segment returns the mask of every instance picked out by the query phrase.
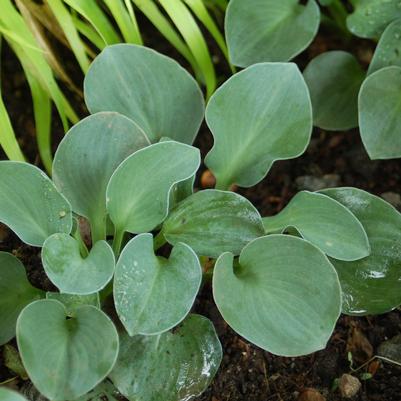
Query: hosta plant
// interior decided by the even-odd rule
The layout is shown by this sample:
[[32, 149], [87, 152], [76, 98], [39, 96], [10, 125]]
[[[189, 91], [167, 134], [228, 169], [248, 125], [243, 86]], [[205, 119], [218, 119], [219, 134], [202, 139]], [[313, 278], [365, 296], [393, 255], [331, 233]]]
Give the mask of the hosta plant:
[[367, 152], [371, 159], [388, 159], [401, 157], [401, 147], [400, 132], [401, 120], [400, 116], [401, 58], [401, 2], [394, 0], [385, 1], [363, 0], [355, 2], [354, 12], [347, 17], [347, 25], [351, 32], [360, 37], [378, 39], [372, 58], [366, 70], [353, 55], [344, 51], [330, 51], [319, 55], [310, 62], [303, 73], [310, 90], [314, 113], [314, 125], [329, 131], [347, 130], [359, 126], [361, 137]]
[[271, 353], [288, 356], [304, 355], [325, 347], [341, 311], [350, 314], [383, 313], [401, 304], [400, 255], [401, 215], [383, 200], [355, 188], [338, 188], [297, 194], [280, 214], [263, 218], [246, 198], [230, 190], [234, 184], [247, 188], [263, 180], [274, 162], [299, 156], [309, 144], [312, 127], [312, 108], [307, 86], [295, 63], [258, 63], [233, 76], [217, 90], [206, 107], [206, 121], [214, 137], [214, 145], [204, 161], [217, 179], [216, 189], [194, 191], [194, 179], [200, 164], [200, 153], [192, 144], [205, 114], [203, 96], [195, 80], [174, 61], [147, 48], [133, 45], [117, 45], [106, 48], [94, 61], [85, 79], [85, 99], [91, 115], [73, 127], [61, 142], [54, 158], [52, 180], [35, 166], [20, 162], [0, 161], [0, 221], [9, 226], [24, 243], [40, 248], [43, 268], [54, 287], [41, 289], [31, 286], [21, 262], [10, 253], [0, 253], [0, 344], [16, 338], [23, 365], [36, 388], [50, 400], [83, 400], [100, 393], [113, 399], [114, 385], [122, 395], [133, 401], [190, 400], [202, 392], [216, 374], [223, 352], [211, 320], [192, 312], [201, 287], [211, 279], [214, 302], [225, 320], [241, 336]]

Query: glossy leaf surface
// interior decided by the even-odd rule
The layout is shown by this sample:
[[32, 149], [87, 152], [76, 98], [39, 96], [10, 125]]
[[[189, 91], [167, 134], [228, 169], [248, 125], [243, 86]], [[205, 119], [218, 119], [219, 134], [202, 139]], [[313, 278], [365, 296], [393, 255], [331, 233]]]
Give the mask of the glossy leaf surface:
[[46, 238], [54, 233], [70, 233], [72, 226], [72, 220], [71, 207], [65, 198], [60, 194], [47, 176], [35, 166], [22, 162], [0, 161], [0, 221], [8, 226], [26, 243], [33, 246], [42, 246]]
[[343, 51], [329, 51], [318, 56], [309, 63], [304, 72], [304, 77], [310, 91], [313, 109], [313, 115], [314, 125], [327, 130], [346, 130], [358, 126], [358, 93], [363, 80], [366, 74], [353, 55]]
[[362, 140], [367, 151], [371, 159], [388, 159], [401, 157], [401, 98], [400, 94], [401, 88], [401, 68], [396, 66], [390, 66], [377, 71], [366, 78], [362, 85], [359, 96], [359, 123]]
[[293, 356], [308, 354], [324, 348], [333, 330], [341, 310], [341, 293], [338, 278], [335, 270], [325, 255], [317, 248], [303, 239], [285, 235], [272, 235], [254, 240], [242, 250], [238, 263], [233, 268], [233, 255], [229, 253], [222, 254], [215, 265], [213, 280], [213, 293], [216, 304], [226, 322], [238, 333], [261, 348], [278, 355]]
[[15, 335], [16, 322], [19, 314], [24, 307], [33, 301], [43, 297], [44, 293], [30, 284], [27, 278], [24, 266], [16, 257], [9, 253], [4, 252], [0, 252], [0, 340], [0, 345], [4, 344], [11, 340]]
[[296, 65], [291, 63], [262, 63], [250, 67], [233, 76], [217, 90], [208, 103], [206, 114], [207, 123], [214, 137], [214, 146], [205, 159], [205, 163], [213, 172], [217, 179], [218, 189], [228, 189], [233, 182], [244, 187], [251, 187], [264, 178], [274, 161], [293, 158], [303, 153], [309, 142], [312, 129], [312, 110], [308, 89]]
[[368, 236], [371, 247], [371, 254], [367, 258], [352, 262], [332, 261], [338, 273], [343, 291], [343, 312], [349, 314], [356, 315], [377, 314], [386, 312], [401, 304], [401, 252], [399, 244], [401, 243], [401, 214], [389, 204], [380, 198], [355, 188], [339, 188], [321, 191], [325, 194], [340, 202], [350, 210], [362, 223]]
[[320, 13], [319, 8], [315, 0], [309, 0], [305, 6], [297, 0], [231, 0], [228, 7], [225, 22], [226, 35], [231, 62], [235, 65], [245, 67], [256, 63], [270, 61], [275, 62], [288, 61], [301, 52], [310, 44], [317, 32], [320, 20]]
[[32, 382], [43, 395], [52, 400], [66, 400], [75, 399], [89, 391], [104, 379], [109, 373], [114, 365], [118, 354], [119, 344], [118, 334], [111, 320], [100, 310], [92, 306], [82, 306], [76, 310], [74, 316], [68, 318], [64, 305], [54, 300], [41, 300], [30, 304], [20, 314], [17, 324], [17, 340], [22, 360]]
[[216, 258], [222, 253], [228, 251], [238, 255], [246, 244], [258, 237], [264, 235], [263, 224], [259, 213], [253, 205], [245, 198], [235, 193], [216, 190], [204, 190], [196, 193], [187, 198], [172, 211], [164, 222], [162, 231], [167, 241], [174, 245], [180, 242], [186, 243], [199, 255]]
[[136, 151], [150, 144], [145, 134], [133, 121], [118, 113], [102, 112], [85, 118], [71, 129], [61, 142], [56, 153], [53, 169], [53, 179], [59, 189], [71, 203], [74, 212], [89, 219], [92, 229], [92, 234], [99, 239], [105, 239], [106, 209], [106, 188], [112, 174], [123, 160]]
[[329, 256], [337, 259], [350, 261], [360, 259], [369, 255], [370, 247], [366, 233], [362, 225], [354, 215], [345, 207], [340, 203], [322, 194], [303, 191], [296, 194], [284, 210], [274, 216], [263, 218], [266, 233], [283, 232], [286, 228], [293, 227], [301, 234], [303, 238], [311, 242]]
[[132, 233], [138, 233], [151, 231], [165, 219], [168, 211], [170, 191], [174, 184], [192, 177], [198, 169], [200, 162], [199, 150], [193, 147], [173, 141], [169, 141], [152, 145], [135, 153], [126, 159], [117, 169], [110, 180], [107, 190], [107, 209], [114, 224], [118, 231], [128, 231]]
[[99, 241], [94, 244], [88, 256], [82, 257], [78, 241], [66, 234], [54, 234], [45, 241], [42, 251], [42, 260], [43, 266], [49, 279], [58, 287], [61, 292], [69, 294], [84, 295], [95, 293], [104, 288], [111, 279], [114, 273], [115, 263], [114, 254], [109, 244], [105, 241]]
[[214, 328], [211, 322], [206, 318], [199, 315], [189, 315], [187, 319], [173, 331], [156, 336], [142, 336], [130, 337], [126, 334], [121, 335], [121, 343], [118, 361], [110, 376], [121, 393], [131, 400], [140, 401], [179, 401], [190, 400], [199, 395], [205, 390], [213, 378], [220, 364], [222, 357], [222, 349]]
[[153, 236], [149, 234], [141, 234], [133, 239], [125, 246], [117, 264], [114, 282], [114, 297], [116, 309], [120, 319], [130, 336], [141, 334], [148, 335], [159, 334], [172, 328], [182, 321], [189, 312], [193, 304], [201, 283], [202, 273], [199, 261], [196, 255], [189, 246], [182, 243], [177, 244], [173, 249], [169, 259], [156, 256], [153, 249]]
[[143, 130], [152, 142], [156, 142], [163, 136], [169, 137], [177, 141], [192, 144], [203, 119], [204, 109], [204, 102], [202, 93], [193, 77], [175, 61], [148, 48], [141, 46], [120, 44], [107, 47], [93, 62], [86, 76], [84, 84], [85, 100], [89, 110], [92, 114], [101, 111], [116, 111], [134, 120]]
[[397, 19], [387, 26], [381, 37], [379, 42], [375, 50], [373, 57], [369, 66], [368, 73], [370, 74], [382, 68], [394, 65], [401, 67], [401, 19]]
[[355, 2], [355, 11], [347, 17], [347, 26], [354, 35], [364, 38], [379, 38], [382, 33], [390, 22], [397, 18], [401, 17], [401, 3], [397, 0], [359, 0]]

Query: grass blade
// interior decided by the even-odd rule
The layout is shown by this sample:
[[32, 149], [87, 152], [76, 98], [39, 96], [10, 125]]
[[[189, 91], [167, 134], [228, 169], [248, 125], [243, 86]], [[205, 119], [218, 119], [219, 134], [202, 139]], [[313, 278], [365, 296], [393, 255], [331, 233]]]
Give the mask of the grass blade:
[[188, 47], [173, 27], [169, 21], [162, 13], [153, 1], [145, 0], [132, 0], [138, 8], [150, 21], [159, 31], [177, 50], [189, 63], [194, 71], [196, 76], [200, 79], [201, 75], [202, 75], [199, 67], [194, 57]]
[[52, 169], [51, 133], [51, 100], [45, 90], [43, 90], [36, 78], [24, 68], [25, 73], [30, 87], [32, 97], [35, 122], [36, 134], [37, 143], [40, 157], [49, 175], [51, 175]]
[[[106, 43], [96, 30], [89, 24], [81, 19], [73, 9], [71, 15], [74, 24], [77, 30], [84, 36], [95, 46], [102, 51], [106, 47]], [[88, 53], [89, 55], [89, 50]]]
[[[77, 116], [55, 81], [52, 71], [43, 54], [29, 47], [22, 45], [11, 37], [5, 34], [5, 38], [8, 42], [20, 60], [29, 70], [35, 77], [54, 102], [58, 111], [63, 124], [64, 129], [68, 130], [68, 119], [74, 123], [78, 121]], [[21, 37], [33, 47], [37, 47], [37, 43], [32, 33], [27, 26], [23, 18], [14, 7], [11, 0], [2, 0], [2, 12], [0, 15], [0, 23], [8, 30], [12, 30], [17, 36]]]
[[112, 25], [107, 17], [103, 11], [99, 6], [95, 0], [64, 0], [67, 4], [75, 10], [87, 20], [88, 20], [95, 29], [99, 34], [107, 45], [113, 44], [122, 42], [119, 36], [114, 30]]
[[83, 44], [76, 29], [70, 14], [66, 8], [61, 0], [48, 0], [48, 4], [57, 20], [60, 25], [61, 26], [75, 56], [81, 68], [85, 74], [88, 69], [90, 64]]
[[121, 32], [124, 39], [127, 43], [132, 43], [136, 44], [141, 45], [143, 44], [139, 30], [136, 21], [135, 16], [133, 20], [128, 11], [125, 7], [121, 0], [104, 0], [105, 5], [106, 4], [114, 18]]
[[0, 144], [4, 151], [6, 155], [10, 160], [21, 161], [25, 161], [24, 156], [17, 141], [9, 116], [6, 109], [0, 91]]
[[227, 46], [224, 37], [221, 33], [219, 29], [210, 15], [202, 0], [184, 0], [185, 2], [196, 16], [203, 24], [208, 30], [215, 40], [222, 52], [227, 61], [228, 62], [233, 73], [235, 72], [235, 68], [230, 64]]
[[181, 0], [160, 0], [161, 4], [180, 32], [192, 53], [202, 72], [206, 87], [206, 93], [207, 100], [212, 94], [216, 87], [216, 79], [214, 67], [210, 55], [209, 51], [204, 38], [197, 24], [189, 10]]
[[141, 41], [141, 44], [143, 44], [143, 42], [140, 33], [136, 18], [134, 10], [132, 4], [131, 0], [124, 0], [125, 4], [133, 24], [138, 32], [138, 35]]
[[194, 58], [198, 68], [197, 79], [206, 85], [207, 95], [207, 100], [215, 90], [216, 82], [214, 69], [208, 49], [202, 33], [192, 15], [182, 1], [183, 0], [160, 0], [160, 3], [182, 36], [191, 53]]

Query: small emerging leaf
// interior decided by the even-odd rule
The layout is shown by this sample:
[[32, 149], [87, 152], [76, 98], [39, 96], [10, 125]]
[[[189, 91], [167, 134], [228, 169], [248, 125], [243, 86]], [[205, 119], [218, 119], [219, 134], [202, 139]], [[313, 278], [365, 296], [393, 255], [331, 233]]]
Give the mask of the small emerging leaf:
[[114, 254], [109, 244], [105, 241], [99, 241], [95, 243], [88, 256], [84, 257], [81, 256], [79, 242], [68, 235], [64, 234], [54, 234], [45, 241], [42, 251], [42, 263], [47, 275], [52, 282], [58, 287], [61, 292], [69, 294], [84, 295], [95, 293], [104, 288], [111, 279], [114, 273], [115, 263]]
[[100, 310], [92, 306], [82, 306], [77, 308], [73, 317], [68, 317], [64, 305], [54, 300], [41, 300], [30, 304], [20, 314], [17, 324], [17, 340], [22, 360], [32, 382], [44, 396], [54, 401], [74, 400], [89, 391], [102, 381], [110, 372], [118, 356], [119, 343], [118, 334], [111, 320]]
[[152, 142], [156, 142], [162, 137], [168, 137], [180, 142], [191, 144], [196, 136], [203, 118], [204, 110], [204, 102], [202, 92], [193, 77], [175, 61], [146, 47], [126, 44], [120, 44], [108, 47], [97, 56], [86, 75], [84, 84], [85, 100], [89, 110], [92, 114], [101, 111], [116, 111], [134, 120], [142, 129]]
[[366, 74], [358, 62], [352, 54], [342, 51], [329, 51], [318, 56], [311, 61], [304, 71], [304, 77], [310, 91], [313, 109], [313, 115], [314, 125], [327, 130], [347, 130], [358, 126], [358, 93], [363, 80]]
[[111, 176], [120, 163], [134, 152], [150, 144], [144, 132], [131, 120], [124, 116], [117, 113], [102, 112], [85, 118], [71, 129], [61, 142], [56, 153], [53, 168], [53, 179], [59, 189], [71, 203], [74, 212], [89, 219], [95, 241], [105, 239], [106, 215], [106, 188]]
[[31, 302], [44, 296], [43, 291], [33, 287], [27, 279], [25, 269], [21, 262], [14, 255], [4, 252], [0, 252], [0, 345], [4, 344], [11, 340], [15, 335], [16, 322], [19, 314], [24, 307]]
[[182, 321], [189, 312], [193, 304], [200, 287], [202, 277], [202, 273], [198, 258], [189, 246], [182, 243], [177, 244], [173, 249], [169, 259], [155, 256], [153, 248], [153, 236], [149, 234], [141, 234], [130, 241], [123, 250], [117, 264], [114, 282], [114, 297], [116, 309], [120, 319], [130, 336], [139, 334], [150, 335], [159, 334], [172, 328]]
[[42, 246], [47, 237], [55, 233], [71, 233], [72, 221], [71, 207], [65, 198], [60, 194], [47, 176], [38, 168], [27, 163], [10, 161], [0, 161], [0, 221], [9, 226], [26, 244], [34, 246]]
[[345, 207], [340, 203], [322, 194], [302, 191], [295, 196], [283, 211], [281, 211], [278, 215], [264, 218], [263, 223], [265, 227], [266, 233], [270, 233], [279, 231], [283, 232], [286, 228], [293, 227], [297, 229], [304, 239], [308, 240], [319, 248], [329, 256], [337, 259], [350, 261], [360, 259], [369, 255], [370, 247], [366, 233], [362, 225], [356, 217]]
[[[7, 368], [19, 376], [22, 380], [27, 380], [28, 378], [26, 371], [23, 365], [19, 354], [16, 348], [9, 344], [5, 344], [3, 348], [3, 352], [4, 364]], [[0, 398], [2, 400], [1, 395]]]
[[178, 401], [191, 400], [202, 393], [212, 380], [218, 369], [222, 358], [222, 351], [220, 343], [212, 323], [207, 318], [197, 315], [189, 315], [185, 321], [173, 331], [155, 336], [143, 336], [129, 337], [126, 333], [120, 336], [121, 343], [119, 357], [110, 377], [121, 393], [130, 400], [141, 401]]
[[164, 222], [162, 231], [167, 241], [174, 245], [180, 242], [186, 243], [199, 255], [216, 258], [222, 253], [228, 251], [238, 255], [246, 244], [258, 237], [264, 235], [264, 231], [261, 216], [254, 206], [245, 198], [235, 193], [216, 190], [203, 190], [192, 195], [179, 204], [177, 208], [172, 211]]
[[321, 191], [326, 195], [340, 202], [352, 212], [363, 225], [368, 237], [371, 248], [371, 255], [355, 262], [332, 261], [338, 273], [343, 293], [343, 312], [352, 315], [361, 315], [385, 313], [401, 304], [401, 252], [400, 248], [401, 238], [401, 214], [393, 207], [382, 199], [356, 188], [336, 188]]
[[231, 60], [234, 65], [245, 67], [256, 63], [268, 61], [288, 61], [304, 50], [311, 43], [317, 32], [320, 21], [320, 12], [315, 0], [308, 0], [306, 5], [300, 4], [299, 0], [231, 0], [228, 5], [225, 23], [227, 41]]
[[213, 293], [216, 304], [226, 322], [238, 333], [258, 346], [272, 353], [285, 356], [297, 356], [311, 353], [324, 348], [333, 330], [341, 309], [341, 292], [337, 274], [327, 258], [319, 249], [303, 239], [285, 235], [273, 235], [256, 239], [245, 247], [240, 256], [238, 265], [233, 266], [233, 255], [229, 253], [222, 254], [216, 262], [213, 279]]
[[233, 76], [216, 91], [209, 101], [206, 112], [207, 123], [213, 134], [215, 143], [205, 160], [206, 165], [212, 170], [217, 179], [218, 189], [228, 189], [233, 182], [244, 187], [250, 187], [261, 181], [270, 169], [274, 161], [293, 158], [303, 153], [309, 142], [312, 129], [312, 110], [308, 89], [302, 75], [294, 63], [262, 63], [250, 67]]
[[112, 176], [107, 189], [107, 209], [114, 224], [117, 232], [127, 231], [133, 233], [139, 233], [151, 231], [164, 220], [168, 212], [170, 191], [174, 184], [192, 177], [198, 169], [200, 162], [199, 150], [191, 146], [172, 141], [154, 144], [138, 151], [126, 159], [117, 169]]
[[401, 157], [401, 104], [400, 100], [401, 82], [401, 68], [397, 66], [389, 66], [381, 69], [368, 76], [363, 83], [359, 95], [359, 121], [362, 140], [367, 151], [371, 159], [388, 159]]

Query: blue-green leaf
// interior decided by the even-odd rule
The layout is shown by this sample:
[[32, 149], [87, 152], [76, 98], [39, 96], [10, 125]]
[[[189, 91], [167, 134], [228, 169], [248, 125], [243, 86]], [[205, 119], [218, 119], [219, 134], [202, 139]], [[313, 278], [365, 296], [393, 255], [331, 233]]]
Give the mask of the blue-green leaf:
[[0, 221], [8, 226], [26, 243], [33, 246], [42, 246], [47, 237], [55, 233], [70, 233], [72, 226], [72, 219], [71, 206], [67, 201], [57, 190], [52, 182], [41, 170], [34, 166], [24, 162], [0, 161]]
[[135, 121], [143, 130], [152, 142], [157, 142], [162, 136], [169, 137], [180, 142], [191, 144], [196, 136], [203, 118], [204, 110], [204, 103], [203, 96], [198, 85], [188, 72], [181, 67], [177, 62], [146, 47], [126, 44], [121, 44], [108, 47], [94, 60], [84, 81], [85, 101], [91, 113], [102, 111], [115, 111], [125, 115]]
[[177, 244], [173, 249], [169, 259], [156, 256], [153, 249], [153, 236], [149, 234], [141, 234], [130, 241], [126, 246], [121, 254], [117, 264], [114, 282], [114, 297], [116, 309], [120, 319], [130, 336], [139, 334], [148, 335], [160, 334], [172, 328], [182, 321], [189, 312], [193, 304], [201, 283], [202, 273], [198, 258], [189, 246], [182, 243]]

